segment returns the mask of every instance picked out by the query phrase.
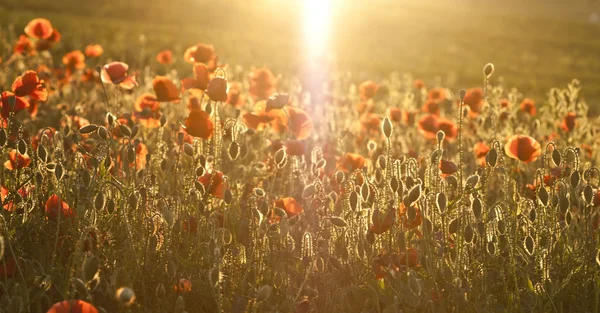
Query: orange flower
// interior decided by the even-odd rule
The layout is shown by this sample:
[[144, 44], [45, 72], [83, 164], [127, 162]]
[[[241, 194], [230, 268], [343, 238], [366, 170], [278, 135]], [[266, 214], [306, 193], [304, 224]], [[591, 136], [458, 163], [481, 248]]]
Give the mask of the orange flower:
[[475, 116], [481, 113], [484, 103], [483, 90], [480, 88], [472, 88], [467, 90], [464, 99], [464, 104], [470, 108], [470, 112], [469, 112], [471, 116]]
[[250, 86], [249, 91], [254, 100], [255, 101], [266, 100], [275, 93], [277, 81], [273, 74], [269, 69], [265, 68], [260, 68], [253, 71], [250, 76]]
[[412, 268], [420, 266], [419, 265], [419, 254], [417, 250], [413, 248], [409, 248], [406, 252], [402, 252], [399, 256], [400, 264], [401, 265], [407, 266]]
[[210, 80], [207, 86], [206, 91], [207, 96], [213, 101], [218, 102], [225, 102], [227, 99], [227, 81], [223, 78], [219, 77], [215, 77]]
[[211, 65], [209, 63], [215, 62], [216, 56], [213, 45], [200, 43], [187, 49], [184, 54], [184, 60], [189, 63], [203, 63], [207, 65]]
[[302, 212], [303, 210], [301, 204], [297, 202], [294, 198], [290, 197], [284, 197], [286, 198], [282, 198], [275, 201], [275, 206], [284, 210], [287, 212], [288, 217], [292, 217]]
[[64, 300], [53, 305], [46, 313], [98, 313], [98, 310], [91, 304], [82, 300]]
[[378, 135], [380, 133], [381, 129], [381, 118], [376, 114], [372, 113], [368, 113], [361, 116], [360, 121], [361, 128], [361, 132], [365, 132], [372, 136]]
[[346, 153], [337, 163], [337, 167], [341, 170], [345, 172], [351, 172], [358, 169], [362, 169], [364, 166], [366, 161], [365, 158], [358, 154], [350, 153]]
[[364, 82], [359, 85], [359, 95], [361, 100], [365, 100], [372, 99], [375, 95], [379, 87], [378, 84], [372, 81], [369, 80]]
[[101, 45], [97, 44], [90, 44], [86, 46], [85, 51], [85, 55], [91, 58], [96, 58], [102, 55], [104, 51]]
[[535, 161], [541, 153], [541, 148], [539, 143], [533, 138], [528, 136], [520, 135], [514, 135], [509, 138], [505, 146], [505, 152], [509, 157], [514, 159], [519, 160], [525, 163], [529, 163]]
[[160, 126], [160, 119], [162, 115], [160, 112], [160, 104], [154, 96], [150, 94], [144, 94], [138, 97], [134, 105], [134, 110], [133, 117], [135, 120], [139, 120], [141, 124], [148, 128], [155, 128]]
[[239, 108], [243, 106], [245, 102], [244, 98], [241, 93], [242, 89], [241, 84], [238, 82], [232, 82], [229, 84], [229, 88], [226, 103], [233, 106], [237, 108]]
[[174, 286], [174, 290], [176, 293], [180, 293], [185, 294], [191, 292], [192, 288], [192, 284], [190, 280], [183, 278], [179, 280], [179, 282], [175, 285]]
[[13, 93], [18, 97], [30, 96], [31, 98], [42, 101], [46, 101], [47, 99], [48, 93], [46, 89], [43, 85], [44, 81], [39, 79], [35, 71], [28, 71], [21, 76], [15, 79], [12, 85]]
[[173, 54], [171, 50], [163, 50], [158, 53], [156, 57], [157, 62], [164, 65], [168, 65], [173, 63]]
[[153, 81], [153, 88], [156, 94], [156, 100], [159, 102], [178, 102], [180, 99], [179, 95], [179, 90], [175, 84], [171, 80], [166, 77], [162, 76], [156, 76]]
[[424, 112], [431, 114], [438, 115], [439, 117], [440, 113], [440, 104], [438, 101], [430, 100], [426, 100], [421, 109]]
[[118, 85], [125, 89], [131, 89], [137, 85], [137, 83], [134, 76], [128, 76], [127, 73], [129, 67], [126, 63], [120, 62], [113, 62], [103, 66], [101, 73], [101, 79], [103, 83], [110, 83]]
[[444, 131], [446, 140], [451, 141], [452, 141], [457, 137], [458, 131], [456, 124], [449, 120], [444, 118], [440, 118], [438, 121], [438, 130]]
[[445, 178], [446, 177], [450, 176], [456, 172], [457, 172], [458, 168], [458, 167], [454, 162], [442, 159], [439, 163], [439, 169], [441, 172], [441, 176]]
[[203, 93], [199, 92], [196, 90], [191, 90], [190, 94], [187, 98], [187, 102], [186, 107], [191, 111], [198, 110], [202, 110], [201, 104], [202, 104]]
[[36, 50], [40, 51], [44, 51], [49, 50], [57, 43], [60, 42], [62, 35], [55, 29], [54, 28], [50, 37], [46, 39], [39, 39], [35, 46]]
[[210, 79], [210, 73], [208, 67], [203, 63], [195, 63], [193, 67], [194, 78], [186, 78], [182, 80], [182, 85], [184, 90], [191, 89], [199, 89], [204, 91], [207, 87]]
[[369, 229], [369, 231], [375, 234], [381, 234], [385, 232], [391, 228], [393, 221], [393, 213], [391, 210], [387, 215], [383, 216], [384, 214], [379, 210], [374, 210], [372, 216], [372, 223], [373, 223]]
[[23, 35], [21, 35], [15, 45], [13, 51], [15, 53], [22, 54], [20, 55], [26, 54], [32, 51], [34, 46], [33, 42], [27, 36]]
[[68, 71], [73, 72], [76, 70], [80, 70], [85, 68], [85, 58], [84, 54], [80, 51], [79, 50], [75, 50], [66, 54], [62, 59], [63, 64], [65, 65]]
[[209, 114], [204, 111], [196, 110], [191, 111], [188, 117], [185, 122], [185, 129], [188, 134], [195, 137], [199, 137], [204, 139], [208, 139], [212, 136], [214, 129], [214, 124], [210, 118]]
[[[17, 96], [11, 92], [5, 91], [0, 94], [1, 101], [0, 116], [5, 119], [9, 117], [11, 113], [16, 113], [24, 109], [28, 108], [30, 104], [25, 98]], [[10, 102], [14, 101], [14, 105]]]
[[395, 107], [389, 107], [387, 110], [387, 114], [386, 114], [391, 121], [395, 123], [400, 124], [402, 120], [402, 116], [403, 116], [402, 112], [399, 108]]
[[39, 39], [47, 39], [51, 36], [53, 32], [53, 28], [49, 20], [42, 18], [36, 18], [28, 23], [24, 30], [25, 34], [31, 37]]
[[223, 198], [226, 189], [228, 184], [225, 182], [223, 172], [216, 171], [212, 173], [206, 173], [202, 176], [198, 177], [198, 181], [206, 188], [206, 192], [218, 198]]
[[447, 97], [446, 90], [442, 88], [434, 88], [429, 91], [427, 99], [429, 100], [438, 101], [443, 101], [447, 99]]
[[478, 165], [483, 167], [486, 163], [486, 159], [485, 161], [486, 156], [490, 150], [490, 147], [483, 142], [477, 142], [474, 146], [473, 151], [475, 155], [476, 159]]
[[[242, 120], [246, 126], [252, 129], [257, 130], [262, 130], [266, 127], [280, 115], [278, 115], [279, 111], [277, 110], [266, 112], [266, 101], [262, 100], [263, 101], [256, 102], [253, 109], [253, 112], [248, 112], [242, 115]], [[280, 120], [284, 120], [287, 118], [285, 116], [281, 116]], [[284, 114], [283, 112], [280, 113]]]
[[288, 140], [283, 144], [286, 148], [286, 152], [288, 155], [295, 156], [299, 156], [304, 155], [305, 151], [305, 145], [304, 141], [300, 140]]
[[295, 138], [300, 140], [308, 138], [312, 132], [313, 128], [313, 122], [311, 117], [303, 110], [299, 108], [293, 107], [289, 107], [287, 110], [289, 116], [289, 120], [288, 124], [291, 132], [295, 137]]
[[9, 160], [7, 160], [4, 164], [5, 168], [9, 170], [21, 169], [27, 167], [31, 162], [31, 161], [30, 157], [26, 154], [22, 155], [16, 152], [18, 151], [14, 150], [13, 150], [9, 152]]
[[536, 110], [535, 102], [532, 99], [526, 98], [521, 102], [520, 106], [520, 110], [532, 116], [535, 116], [537, 111]]
[[567, 132], [571, 132], [575, 127], [576, 123], [576, 114], [573, 112], [568, 112], [561, 124], [561, 128], [565, 131]]
[[420, 210], [417, 204], [414, 204], [412, 208], [415, 210], [415, 216], [411, 221], [408, 216], [408, 211], [406, 207], [403, 203], [401, 203], [399, 209], [398, 214], [399, 212], [399, 219], [403, 221], [403, 223], [404, 227], [408, 229], [412, 229], [416, 228], [421, 225], [422, 221], [421, 211]]
[[499, 100], [499, 104], [501, 108], [506, 109], [508, 109], [509, 108], [511, 103], [510, 103], [509, 99], [505, 98], [503, 98]]
[[[5, 203], [6, 198], [7, 199], [9, 195], [9, 191], [6, 187], [2, 186], [0, 186], [0, 199], [1, 203], [4, 203], [4, 204], [3, 208], [8, 211], [11, 212], [15, 210], [17, 206], [16, 205], [12, 200]], [[29, 194], [29, 190], [24, 187], [22, 187], [22, 188], [18, 190], [18, 194], [23, 198], [27, 197]]]
[[386, 252], [385, 250], [382, 250], [372, 259], [371, 264], [372, 270], [375, 275], [376, 279], [380, 279], [384, 278], [388, 276], [388, 269], [395, 270], [399, 270], [399, 263], [398, 256], [390, 252]]
[[67, 203], [61, 199], [57, 196], [59, 195], [53, 194], [48, 199], [45, 204], [45, 210], [49, 220], [53, 220], [54, 221], [58, 219], [59, 212], [62, 215], [61, 220], [66, 218], [70, 219], [76, 216], [75, 212], [71, 209]]
[[451, 121], [444, 118], [440, 118], [433, 114], [429, 114], [420, 118], [418, 122], [418, 129], [426, 138], [431, 139], [437, 139], [437, 132], [441, 130], [445, 133], [445, 137], [449, 142], [456, 138], [458, 131], [456, 125]]
[[423, 80], [419, 79], [416, 79], [413, 84], [414, 88], [417, 89], [421, 89], [426, 88], [426, 86]]

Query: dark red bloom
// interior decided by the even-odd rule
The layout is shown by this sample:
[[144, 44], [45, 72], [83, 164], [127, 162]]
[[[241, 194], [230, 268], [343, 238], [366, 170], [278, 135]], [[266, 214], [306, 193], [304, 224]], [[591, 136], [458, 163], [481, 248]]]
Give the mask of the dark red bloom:
[[53, 193], [48, 199], [45, 204], [45, 210], [49, 220], [55, 221], [58, 220], [58, 215], [60, 214], [62, 215], [61, 219], [71, 219], [76, 216], [75, 212], [72, 210], [66, 202], [59, 198], [59, 196]]

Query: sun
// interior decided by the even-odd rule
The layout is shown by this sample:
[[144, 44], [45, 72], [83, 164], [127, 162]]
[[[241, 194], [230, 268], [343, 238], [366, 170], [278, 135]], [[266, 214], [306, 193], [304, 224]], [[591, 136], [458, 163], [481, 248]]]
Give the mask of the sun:
[[305, 0], [303, 3], [303, 11], [304, 16], [303, 21], [305, 42], [310, 49], [309, 50], [312, 57], [322, 56], [327, 51], [330, 38], [331, 25], [333, 12], [333, 0]]

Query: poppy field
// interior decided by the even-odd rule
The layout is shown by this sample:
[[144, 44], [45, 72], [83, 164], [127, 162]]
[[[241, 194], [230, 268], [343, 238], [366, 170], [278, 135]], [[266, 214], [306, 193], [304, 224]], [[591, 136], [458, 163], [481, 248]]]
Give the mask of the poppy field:
[[69, 29], [58, 29], [50, 19], [38, 17], [11, 36], [10, 51], [0, 50], [0, 99], [0, 312], [94, 313], [101, 312], [376, 312], [600, 312], [600, 171], [597, 167], [600, 124], [581, 94], [583, 83], [576, 79], [549, 89], [544, 97], [506, 86], [493, 63], [471, 65], [479, 72], [480, 82], [459, 89], [441, 84], [437, 79], [393, 73], [377, 79], [359, 79], [348, 73], [327, 73], [307, 88], [305, 80], [260, 66], [247, 68], [230, 63], [219, 55], [220, 46], [198, 41], [179, 52], [169, 49], [151, 50], [152, 60], [142, 65], [106, 55], [109, 46], [92, 42], [68, 51], [55, 49]]

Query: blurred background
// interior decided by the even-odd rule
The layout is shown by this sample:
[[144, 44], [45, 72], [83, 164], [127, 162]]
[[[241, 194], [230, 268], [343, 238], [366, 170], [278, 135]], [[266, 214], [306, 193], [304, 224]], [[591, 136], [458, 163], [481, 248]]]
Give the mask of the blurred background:
[[[368, 78], [376, 80], [394, 71], [407, 72], [432, 83], [438, 78], [450, 87], [463, 88], [482, 85], [482, 66], [489, 61], [496, 65], [495, 77], [502, 76], [507, 86], [522, 89], [529, 95], [543, 95], [552, 87], [563, 87], [575, 77], [583, 83], [583, 93], [591, 107], [600, 107], [595, 99], [600, 99], [600, 3], [596, 0], [371, 0], [367, 1], [335, 0], [211, 0], [1, 0], [0, 7], [2, 31], [20, 33], [28, 21], [36, 17], [47, 17], [62, 34], [62, 41], [54, 51], [58, 60], [64, 52], [83, 48], [91, 42], [102, 44], [108, 57], [129, 62], [133, 65], [154, 62], [155, 52], [171, 48], [179, 58], [175, 66], [189, 70], [181, 56], [188, 46], [201, 42], [213, 44], [222, 62], [247, 66], [267, 66], [284, 75], [302, 73], [307, 67], [324, 64], [335, 70], [351, 71], [357, 79]], [[4, 50], [15, 42], [3, 42]]]

